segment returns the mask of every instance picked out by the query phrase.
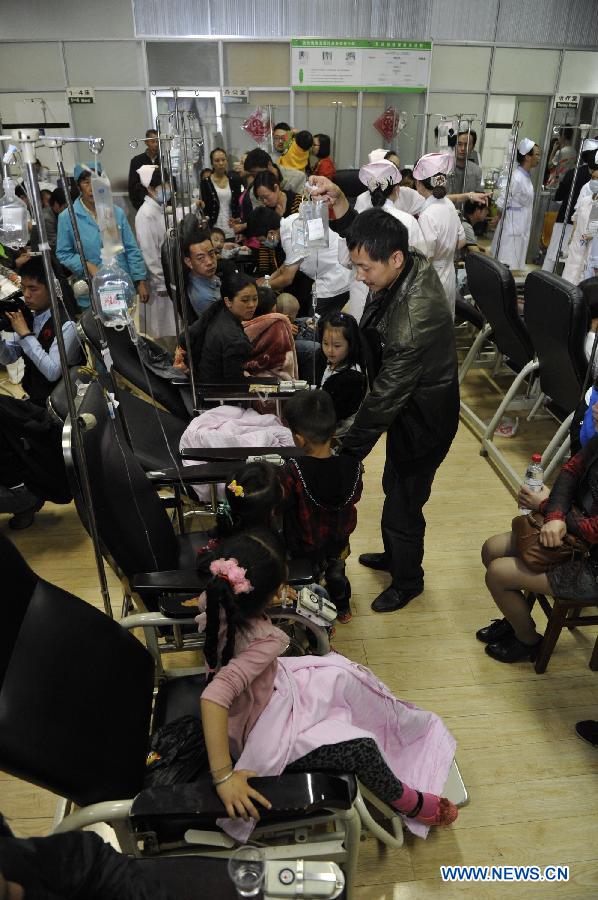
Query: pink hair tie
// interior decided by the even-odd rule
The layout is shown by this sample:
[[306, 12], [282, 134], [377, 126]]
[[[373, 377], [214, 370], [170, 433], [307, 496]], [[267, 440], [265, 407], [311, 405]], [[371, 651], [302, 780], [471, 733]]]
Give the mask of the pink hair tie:
[[239, 566], [238, 562], [235, 558], [227, 559], [221, 558], [210, 562], [210, 571], [214, 576], [221, 577], [229, 583], [235, 595], [252, 592], [253, 588], [250, 582], [246, 577], [247, 570]]

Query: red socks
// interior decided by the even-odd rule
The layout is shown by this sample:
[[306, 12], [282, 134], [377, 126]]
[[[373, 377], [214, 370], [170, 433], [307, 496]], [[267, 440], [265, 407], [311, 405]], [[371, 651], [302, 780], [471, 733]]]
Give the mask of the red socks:
[[444, 826], [449, 825], [458, 817], [458, 808], [446, 798], [440, 798], [436, 795], [417, 791], [404, 784], [402, 796], [390, 804], [398, 811], [408, 817], [427, 825], [439, 825]]

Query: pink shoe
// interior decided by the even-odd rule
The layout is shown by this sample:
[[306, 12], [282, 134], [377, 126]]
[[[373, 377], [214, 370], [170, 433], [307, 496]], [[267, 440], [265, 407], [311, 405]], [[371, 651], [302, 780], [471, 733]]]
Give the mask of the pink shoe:
[[[458, 807], [446, 798], [436, 798], [438, 802], [434, 815], [424, 814], [424, 808], [413, 818], [417, 821], [430, 826], [440, 826], [444, 827], [452, 824], [458, 818]], [[425, 795], [430, 798], [434, 795]]]

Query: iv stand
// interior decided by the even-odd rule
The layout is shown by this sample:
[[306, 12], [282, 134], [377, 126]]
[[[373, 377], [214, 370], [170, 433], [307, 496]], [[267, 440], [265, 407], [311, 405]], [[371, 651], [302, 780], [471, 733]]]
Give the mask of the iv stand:
[[[179, 301], [181, 318], [189, 362], [192, 363], [191, 357], [189, 327], [186, 302], [186, 295], [180, 245], [177, 212], [177, 193], [173, 176], [170, 149], [167, 143], [165, 150], [166, 154], [166, 167], [171, 180], [171, 203], [173, 222], [171, 237], [174, 245], [173, 251], [175, 256], [176, 288]], [[193, 404], [193, 408], [197, 408], [197, 397], [195, 373], [194, 367], [191, 363], [188, 367]], [[161, 135], [160, 115], [155, 116], [159, 140], [166, 139]], [[178, 324], [178, 314], [175, 303], [175, 320]], [[168, 139], [173, 140], [174, 136], [170, 135]]]
[[[112, 361], [106, 337], [105, 328], [100, 316], [96, 298], [93, 290], [91, 277], [87, 265], [87, 261], [81, 239], [72, 199], [68, 186], [68, 182], [63, 159], [63, 143], [69, 142], [69, 138], [48, 138], [47, 144], [54, 149], [58, 173], [64, 187], [65, 199], [73, 231], [76, 249], [81, 261], [83, 272], [83, 276], [88, 288], [91, 307], [99, 336], [101, 355], [107, 370], [112, 387], [113, 393], [116, 393], [116, 387], [112, 371]], [[97, 157], [103, 148], [105, 142], [101, 139], [89, 140], [91, 152]], [[126, 423], [122, 417], [123, 426], [127, 439], [130, 444], [130, 437]]]
[[[79, 469], [80, 482], [87, 513], [90, 534], [92, 541], [105, 613], [112, 619], [113, 615], [109, 591], [100, 544], [84, 447], [81, 434], [83, 424], [78, 415], [71, 385], [68, 361], [62, 330], [59, 324], [61, 320], [59, 303], [45, 223], [42, 213], [42, 202], [34, 166], [36, 157], [35, 146], [40, 137], [38, 129], [19, 129], [14, 136], [0, 134], [0, 141], [10, 142], [17, 140], [21, 145], [22, 154], [31, 188], [31, 200], [39, 233], [39, 250], [41, 251], [47, 285], [50, 296], [53, 319], [56, 324], [55, 333], [62, 372], [65, 383], [67, 401], [73, 436], [80, 464]], [[93, 152], [92, 144], [97, 145], [97, 138], [79, 138], [70, 141], [88, 142]]]
[[514, 121], [511, 133], [513, 142], [510, 155], [508, 175], [502, 214], [501, 215], [495, 253], [495, 259], [499, 261], [499, 253], [504, 227], [504, 223], [508, 210], [508, 202], [514, 165], [516, 157], [518, 133], [522, 125], [522, 121]]
[[[560, 258], [560, 256], [573, 201], [573, 196], [578, 173], [580, 166], [583, 145], [588, 136], [591, 126], [590, 124], [581, 124], [577, 126], [568, 126], [580, 131], [581, 140], [572, 179], [571, 188], [568, 197], [563, 224], [554, 264], [552, 269], [553, 275]], [[553, 133], [558, 133], [561, 126], [553, 128]]]

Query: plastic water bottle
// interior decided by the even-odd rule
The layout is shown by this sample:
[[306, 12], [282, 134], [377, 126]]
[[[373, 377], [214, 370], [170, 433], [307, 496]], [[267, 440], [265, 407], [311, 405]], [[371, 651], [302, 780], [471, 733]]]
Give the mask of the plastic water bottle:
[[269, 289], [271, 288], [271, 278], [270, 274], [266, 274], [264, 277], [264, 286]]
[[[527, 468], [524, 479], [523, 484], [527, 486], [531, 492], [539, 492], [543, 486], [543, 468], [541, 462], [541, 454], [533, 454], [530, 462]], [[520, 513], [523, 515], [529, 514], [532, 510], [525, 508], [520, 508]]]

